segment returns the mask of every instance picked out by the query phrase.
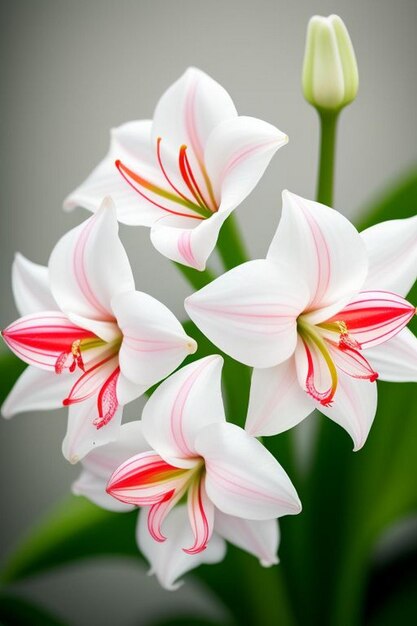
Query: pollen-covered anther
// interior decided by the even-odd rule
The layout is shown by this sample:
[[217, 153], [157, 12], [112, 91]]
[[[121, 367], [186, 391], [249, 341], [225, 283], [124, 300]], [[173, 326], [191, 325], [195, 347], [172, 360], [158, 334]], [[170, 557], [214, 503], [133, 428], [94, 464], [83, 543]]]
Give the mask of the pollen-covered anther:
[[78, 339], [73, 342], [71, 346], [70, 351], [65, 351], [60, 354], [57, 359], [55, 365], [55, 372], [60, 375], [66, 367], [72, 374], [78, 366], [82, 371], [85, 371], [85, 368], [81, 353], [81, 340]]

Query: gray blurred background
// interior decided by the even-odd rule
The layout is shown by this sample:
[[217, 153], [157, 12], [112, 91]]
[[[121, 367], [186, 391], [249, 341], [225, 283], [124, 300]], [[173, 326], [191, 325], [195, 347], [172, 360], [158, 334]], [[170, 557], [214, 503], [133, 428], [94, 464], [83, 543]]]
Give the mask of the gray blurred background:
[[[1, 179], [0, 190], [1, 222], [1, 327], [16, 318], [10, 284], [10, 269], [14, 253], [18, 250], [36, 262], [45, 263], [57, 238], [88, 215], [81, 210], [68, 215], [61, 211], [62, 198], [78, 184], [107, 151], [109, 128], [132, 119], [151, 117], [158, 96], [190, 65], [200, 66], [228, 89], [241, 113], [263, 118], [289, 134], [290, 144], [278, 152], [263, 180], [237, 213], [252, 256], [263, 257], [280, 215], [280, 192], [285, 187], [301, 195], [314, 198], [318, 136], [315, 111], [302, 100], [300, 81], [306, 23], [311, 15], [337, 13], [347, 22], [357, 53], [361, 82], [358, 100], [343, 113], [340, 126], [335, 205], [346, 214], [353, 217], [377, 192], [417, 160], [416, 102], [417, 6], [416, 0], [328, 0], [181, 0], [17, 0], [0, 2], [1, 128]], [[176, 594], [161, 591], [155, 581], [129, 563], [103, 562], [81, 566], [22, 585], [20, 591], [42, 601], [74, 625], [147, 624], [149, 619], [178, 609], [191, 613], [196, 606], [207, 615], [221, 615], [222, 608], [191, 582]], [[65, 413], [61, 412], [21, 415], [10, 422], [0, 421], [0, 475], [2, 499], [0, 549], [2, 558], [34, 521], [66, 494], [79, 469], [68, 466], [59, 451], [65, 428]], [[182, 302], [190, 289], [173, 267], [151, 247], [146, 229], [122, 227], [121, 234], [136, 272], [138, 287], [165, 302], [181, 318], [185, 318]], [[140, 411], [140, 404], [129, 410], [131, 416]]]

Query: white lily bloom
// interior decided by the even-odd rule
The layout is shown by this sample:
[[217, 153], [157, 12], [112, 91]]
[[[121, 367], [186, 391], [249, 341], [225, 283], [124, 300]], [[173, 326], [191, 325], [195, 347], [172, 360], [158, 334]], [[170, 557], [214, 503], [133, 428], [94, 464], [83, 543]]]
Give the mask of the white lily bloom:
[[287, 136], [268, 123], [251, 117], [239, 116], [229, 94], [217, 82], [198, 69], [190, 68], [160, 97], [152, 121], [146, 120], [129, 122], [112, 131], [110, 148], [106, 157], [81, 185], [65, 200], [64, 207], [70, 209], [78, 205], [94, 211], [104, 196], [111, 195], [116, 203], [119, 221], [127, 224], [151, 227], [151, 241], [158, 251], [174, 261], [202, 270], [216, 243], [221, 226], [230, 213], [244, 200], [257, 184], [275, 152], [288, 141]]
[[405, 326], [415, 313], [415, 308], [404, 299], [417, 276], [417, 217], [386, 222], [370, 228], [359, 234], [350, 222], [336, 211], [318, 203], [284, 192], [282, 217], [265, 260], [251, 261], [231, 270], [186, 300], [186, 309], [190, 317], [212, 342], [235, 359], [254, 367], [246, 430], [255, 436], [277, 434], [297, 424], [316, 408], [346, 429], [353, 439], [355, 450], [361, 448], [366, 440], [376, 412], [377, 398], [376, 380], [417, 381], [417, 340]]
[[186, 356], [196, 350], [196, 342], [186, 335], [180, 323], [164, 305], [145, 293], [136, 291], [128, 258], [119, 238], [116, 214], [112, 201], [107, 198], [97, 213], [62, 237], [53, 250], [47, 267], [40, 267], [18, 254], [14, 263], [12, 277], [15, 300], [22, 317], [3, 330], [3, 338], [16, 355], [29, 364], [1, 408], [5, 418], [24, 411], [57, 408], [63, 405], [69, 406], [68, 430], [63, 445], [64, 456], [75, 463], [94, 446], [99, 446], [116, 438], [122, 416], [122, 406], [141, 395], [150, 387], [176, 369]]
[[[262, 565], [269, 566], [278, 562], [279, 529], [276, 516], [300, 512], [300, 503], [291, 482], [277, 462], [261, 444], [239, 428], [225, 422], [220, 387], [222, 358], [210, 356], [187, 366], [173, 375], [158, 388], [146, 405], [142, 421], [121, 426], [119, 439], [90, 452], [83, 460], [83, 472], [73, 486], [73, 493], [83, 495], [104, 508], [115, 511], [130, 511], [137, 505], [142, 506], [137, 531], [138, 546], [150, 563], [152, 571], [165, 588], [174, 589], [179, 586], [177, 578], [202, 563], [214, 563], [222, 560], [225, 554], [225, 539], [257, 557]], [[204, 465], [198, 452], [207, 437], [206, 447], [212, 451], [204, 457]], [[158, 439], [160, 457], [149, 447]], [[188, 505], [179, 502], [187, 493]], [[251, 459], [251, 468], [247, 467], [248, 453]]]

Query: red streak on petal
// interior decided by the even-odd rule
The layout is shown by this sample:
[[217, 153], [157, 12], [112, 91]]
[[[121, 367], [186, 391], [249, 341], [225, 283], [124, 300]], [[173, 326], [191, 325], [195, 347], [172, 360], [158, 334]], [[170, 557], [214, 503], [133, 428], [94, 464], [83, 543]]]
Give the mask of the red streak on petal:
[[306, 388], [308, 393], [317, 401], [324, 406], [330, 406], [336, 391], [336, 385], [332, 385], [329, 389], [323, 392], [319, 392], [315, 386], [314, 377], [315, 372], [313, 358], [310, 350], [306, 342], [302, 339], [306, 353], [308, 367], [306, 381]]
[[189, 202], [192, 202], [189, 198], [182, 193], [172, 182], [170, 178], [169, 178], [165, 169], [163, 165], [161, 155], [160, 146], [162, 139], [161, 137], [158, 137], [157, 142], [157, 157], [160, 168], [166, 180], [173, 190], [174, 191], [181, 197]]
[[201, 216], [175, 211], [168, 208], [154, 201], [146, 195], [133, 184], [129, 178], [130, 177], [136, 182], [152, 192], [155, 188], [150, 182], [134, 173], [134, 172], [125, 166], [120, 160], [116, 160], [115, 164], [121, 175], [130, 186], [146, 200], [155, 206], [173, 215], [195, 219], [203, 219]]
[[186, 145], [182, 145], [179, 152], [179, 165], [182, 176], [186, 184], [196, 201], [202, 208], [206, 208], [211, 210], [199, 187], [195, 178], [190, 164], [186, 153], [187, 147]]
[[93, 423], [98, 430], [109, 423], [114, 416], [119, 405], [117, 398], [116, 391], [117, 383], [120, 372], [120, 367], [117, 367], [108, 378], [103, 385], [99, 394], [97, 403], [98, 405], [99, 417], [94, 420]]

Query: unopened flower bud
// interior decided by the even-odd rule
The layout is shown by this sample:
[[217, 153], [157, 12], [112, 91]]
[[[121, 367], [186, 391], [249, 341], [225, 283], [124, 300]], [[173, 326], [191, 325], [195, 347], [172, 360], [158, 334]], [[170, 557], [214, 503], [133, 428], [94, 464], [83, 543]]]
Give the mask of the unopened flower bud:
[[306, 100], [319, 110], [338, 111], [355, 99], [358, 89], [358, 69], [354, 49], [347, 29], [341, 18], [335, 14], [328, 17], [315, 16], [311, 18], [308, 26], [302, 78], [303, 91]]

